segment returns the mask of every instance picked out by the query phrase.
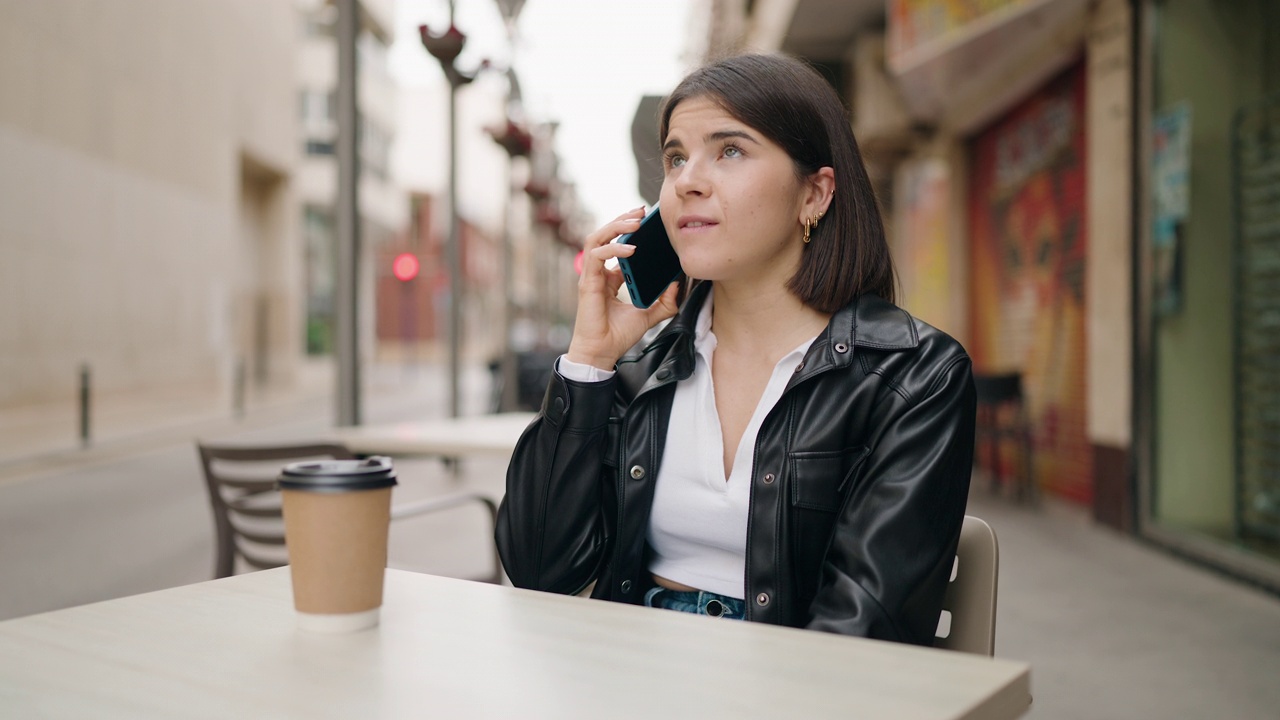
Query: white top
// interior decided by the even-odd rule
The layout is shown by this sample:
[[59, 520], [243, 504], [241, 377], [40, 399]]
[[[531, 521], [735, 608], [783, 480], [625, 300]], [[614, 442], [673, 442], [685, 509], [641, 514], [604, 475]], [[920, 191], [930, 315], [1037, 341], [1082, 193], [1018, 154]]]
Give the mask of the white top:
[[690, 615], [388, 569], [379, 627], [340, 636], [299, 631], [291, 601], [289, 568], [280, 568], [0, 622], [0, 717], [54, 720], [164, 718], [357, 718], [375, 720], [398, 718], [652, 718], [673, 707], [696, 717], [868, 717], [900, 720], [1009, 719], [1025, 713], [1029, 702], [1029, 670], [1025, 663], [752, 623], [731, 623]]
[[[754, 447], [762, 421], [779, 400], [788, 382], [816, 336], [803, 343], [779, 360], [735, 451], [732, 469], [726, 481], [723, 458], [724, 441], [716, 405], [711, 369], [717, 339], [711, 330], [713, 297], [710, 293], [695, 323], [695, 364], [692, 376], [677, 384], [662, 462], [658, 472], [647, 537], [654, 554], [649, 569], [654, 574], [688, 586], [741, 599], [745, 592], [745, 553]], [[558, 370], [566, 378], [584, 383], [610, 378], [613, 373], [561, 358]]]

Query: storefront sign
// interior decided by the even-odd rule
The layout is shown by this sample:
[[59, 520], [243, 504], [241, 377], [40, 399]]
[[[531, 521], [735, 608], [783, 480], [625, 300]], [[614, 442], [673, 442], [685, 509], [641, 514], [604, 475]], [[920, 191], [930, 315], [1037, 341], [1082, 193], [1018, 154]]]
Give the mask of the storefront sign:
[[965, 2], [940, 2], [936, 0], [889, 0], [887, 21], [889, 42], [888, 54], [893, 61], [920, 47], [963, 34], [966, 29], [999, 12], [1004, 12], [1029, 4], [1031, 0], [969, 0]]

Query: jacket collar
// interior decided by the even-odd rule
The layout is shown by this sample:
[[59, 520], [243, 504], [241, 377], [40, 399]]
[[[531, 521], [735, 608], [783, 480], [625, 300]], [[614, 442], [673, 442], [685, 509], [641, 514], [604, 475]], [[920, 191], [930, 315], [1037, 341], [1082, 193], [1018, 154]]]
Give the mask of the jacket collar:
[[[873, 294], [863, 294], [834, 314], [825, 329], [810, 347], [803, 363], [804, 371], [797, 374], [790, 384], [832, 367], [846, 367], [851, 365], [855, 347], [887, 351], [900, 351], [917, 348], [919, 340], [915, 323], [908, 313], [895, 305]], [[645, 353], [658, 351], [663, 358], [645, 384], [646, 389], [687, 378], [693, 371], [695, 354], [694, 341], [697, 316], [711, 288], [711, 282], [702, 282], [695, 286], [681, 309], [646, 349]]]

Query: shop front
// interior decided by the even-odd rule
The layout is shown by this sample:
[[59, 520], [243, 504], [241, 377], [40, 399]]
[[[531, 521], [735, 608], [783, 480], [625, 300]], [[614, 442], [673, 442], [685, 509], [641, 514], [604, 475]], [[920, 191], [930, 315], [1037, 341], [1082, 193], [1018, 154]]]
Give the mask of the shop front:
[[1137, 368], [1139, 447], [1139, 531], [1154, 540], [1253, 581], [1280, 590], [1280, 5], [1272, 1], [1159, 0], [1143, 4], [1141, 155], [1139, 171], [1143, 187], [1138, 249]]
[[1100, 520], [1123, 529], [1130, 500], [1131, 426], [1130, 402], [1131, 278], [1126, 261], [1132, 236], [1131, 203], [1131, 61], [1128, 5], [1123, 0], [1093, 3], [1006, 0], [955, 6], [921, 0], [900, 0], [889, 3], [887, 65], [913, 118], [927, 122], [932, 134], [898, 166], [894, 197], [894, 244], [907, 309], [962, 339], [973, 358], [980, 391], [992, 403], [1012, 399], [1014, 409], [1002, 404], [984, 421], [1014, 432], [1011, 440], [978, 446], [978, 466], [988, 478], [998, 478], [1090, 508]]

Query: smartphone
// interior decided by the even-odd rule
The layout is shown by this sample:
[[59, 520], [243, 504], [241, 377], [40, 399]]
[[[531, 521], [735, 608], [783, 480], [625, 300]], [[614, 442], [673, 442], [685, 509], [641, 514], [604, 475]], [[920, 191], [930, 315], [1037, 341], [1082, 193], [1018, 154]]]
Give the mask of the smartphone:
[[661, 218], [659, 207], [656, 203], [644, 218], [636, 231], [622, 236], [617, 242], [635, 245], [636, 249], [631, 257], [617, 258], [633, 305], [644, 310], [653, 305], [670, 284], [678, 278], [682, 270], [679, 258], [671, 244]]

